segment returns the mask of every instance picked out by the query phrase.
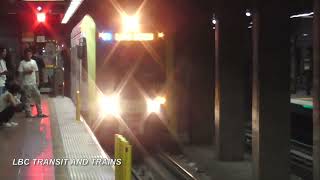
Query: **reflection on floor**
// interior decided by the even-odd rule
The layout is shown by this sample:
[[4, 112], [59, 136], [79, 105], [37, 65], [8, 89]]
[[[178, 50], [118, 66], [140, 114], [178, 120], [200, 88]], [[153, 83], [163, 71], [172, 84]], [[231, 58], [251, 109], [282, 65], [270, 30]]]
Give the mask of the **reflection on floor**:
[[[43, 99], [42, 105], [44, 113], [49, 115], [49, 118], [25, 118], [23, 113], [17, 113], [13, 119], [13, 121], [20, 123], [17, 127], [7, 128], [0, 128], [0, 153], [1, 151], [0, 160], [0, 179], [8, 179], [12, 180], [16, 179], [21, 180], [54, 180], [54, 166], [43, 166], [39, 164], [34, 164], [33, 159], [53, 159], [52, 138], [50, 120], [50, 116], [48, 108], [48, 104], [47, 99]], [[23, 165], [19, 165], [19, 159], [24, 159]], [[33, 114], [37, 114], [35, 108], [33, 108]], [[27, 158], [30, 161], [26, 161]]]

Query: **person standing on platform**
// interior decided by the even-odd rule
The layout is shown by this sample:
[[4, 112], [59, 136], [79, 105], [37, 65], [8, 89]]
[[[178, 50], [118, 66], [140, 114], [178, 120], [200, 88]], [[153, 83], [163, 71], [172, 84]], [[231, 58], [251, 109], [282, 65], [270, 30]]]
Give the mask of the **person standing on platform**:
[[20, 91], [20, 87], [19, 85], [14, 83], [10, 83], [10, 85], [8, 85], [8, 91], [7, 91], [1, 95], [0, 96], [0, 125], [4, 126], [5, 127], [10, 127], [18, 125], [18, 123], [13, 122], [9, 122], [14, 115], [16, 111], [21, 111], [22, 109], [21, 103], [14, 97]]
[[6, 75], [6, 88], [8, 84], [15, 82], [15, 77], [16, 71], [17, 71], [15, 67], [14, 62], [10, 53], [10, 50], [7, 49], [6, 56], [6, 58], [4, 59], [6, 63], [6, 67], [8, 72]]
[[1, 47], [0, 50], [0, 95], [4, 93], [5, 92], [6, 78], [7, 78], [6, 76], [8, 72], [5, 60], [4, 60], [7, 54], [7, 50], [6, 49]]
[[33, 118], [30, 105], [32, 99], [35, 101], [38, 115], [36, 116], [39, 117], [47, 117], [49, 116], [43, 114], [42, 112], [41, 101], [41, 97], [40, 92], [38, 88], [39, 84], [39, 76], [38, 67], [36, 61], [32, 59], [32, 50], [30, 49], [26, 49], [24, 53], [25, 58], [26, 59], [21, 61], [18, 70], [20, 75], [20, 79], [22, 82], [22, 86], [25, 92], [26, 96], [26, 107], [25, 105], [26, 110], [25, 110], [27, 119], [28, 118]]

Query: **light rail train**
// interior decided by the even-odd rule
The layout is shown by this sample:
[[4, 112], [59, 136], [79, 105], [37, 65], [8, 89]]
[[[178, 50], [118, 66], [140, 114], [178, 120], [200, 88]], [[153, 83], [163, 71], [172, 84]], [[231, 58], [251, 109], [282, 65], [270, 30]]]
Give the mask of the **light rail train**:
[[81, 99], [81, 113], [87, 120], [98, 136], [111, 142], [113, 138], [112, 134], [119, 133], [125, 134], [130, 137], [133, 136], [147, 136], [151, 137], [160, 127], [165, 127], [168, 121], [168, 115], [166, 112], [168, 84], [168, 80], [166, 48], [166, 42], [164, 37], [164, 33], [156, 31], [146, 27], [147, 32], [125, 31], [117, 30], [121, 33], [98, 33], [97, 27], [94, 20], [91, 16], [87, 15], [73, 28], [71, 35], [71, 96], [74, 102], [77, 103], [77, 92], [79, 92]]

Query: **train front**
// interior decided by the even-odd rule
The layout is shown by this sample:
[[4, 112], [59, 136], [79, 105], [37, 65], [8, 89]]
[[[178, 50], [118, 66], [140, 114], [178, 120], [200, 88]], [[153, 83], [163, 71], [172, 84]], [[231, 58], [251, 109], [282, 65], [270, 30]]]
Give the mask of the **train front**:
[[131, 17], [127, 16], [123, 22], [130, 25], [123, 31], [116, 33], [103, 32], [99, 33], [99, 37], [97, 49], [97, 80], [98, 94], [97, 113], [99, 121], [98, 128], [106, 137], [106, 133], [121, 133], [129, 136], [149, 136], [154, 133], [161, 127], [163, 127], [167, 120], [165, 111], [166, 101], [166, 88], [167, 78], [166, 73], [165, 42], [163, 33], [155, 31], [143, 31], [139, 28], [137, 17]]

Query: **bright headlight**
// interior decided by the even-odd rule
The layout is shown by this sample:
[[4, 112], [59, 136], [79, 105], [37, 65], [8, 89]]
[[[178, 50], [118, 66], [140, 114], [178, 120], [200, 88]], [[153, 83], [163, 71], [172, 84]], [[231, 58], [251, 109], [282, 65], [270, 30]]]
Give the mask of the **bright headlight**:
[[126, 32], [139, 32], [140, 28], [139, 17], [138, 15], [128, 16], [129, 15], [124, 15], [122, 18], [123, 31]]
[[156, 97], [155, 101], [156, 101], [160, 104], [162, 105], [166, 103], [166, 98], [161, 96], [157, 96], [159, 97]]
[[112, 96], [102, 96], [99, 101], [100, 111], [105, 115], [119, 115], [120, 113], [120, 100], [119, 96], [114, 95]]
[[161, 104], [155, 100], [147, 100], [147, 108], [149, 113], [159, 113], [161, 108]]
[[147, 108], [149, 113], [160, 113], [161, 109], [161, 105], [165, 104], [166, 100], [164, 97], [159, 96], [157, 97], [156, 98], [152, 100], [152, 99], [147, 100]]

